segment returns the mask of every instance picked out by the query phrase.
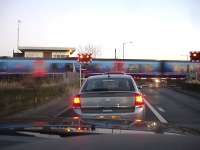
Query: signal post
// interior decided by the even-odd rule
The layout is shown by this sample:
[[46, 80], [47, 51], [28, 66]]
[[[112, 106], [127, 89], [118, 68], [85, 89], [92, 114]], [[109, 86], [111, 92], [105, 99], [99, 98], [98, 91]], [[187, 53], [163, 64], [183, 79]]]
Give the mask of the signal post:
[[82, 64], [85, 64], [93, 62], [92, 61], [92, 54], [90, 53], [79, 53], [77, 58], [77, 62], [78, 61], [80, 65], [79, 69], [80, 79], [80, 88], [82, 84], [82, 78], [83, 80], [82, 75]]

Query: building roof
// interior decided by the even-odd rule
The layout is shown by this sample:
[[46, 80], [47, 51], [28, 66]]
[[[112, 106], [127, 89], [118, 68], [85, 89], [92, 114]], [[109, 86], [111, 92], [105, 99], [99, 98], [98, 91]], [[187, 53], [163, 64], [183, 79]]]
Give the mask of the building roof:
[[22, 52], [27, 51], [34, 51], [32, 50], [37, 51], [71, 51], [71, 55], [75, 50], [75, 48], [69, 47], [33, 47], [21, 46], [17, 48]]

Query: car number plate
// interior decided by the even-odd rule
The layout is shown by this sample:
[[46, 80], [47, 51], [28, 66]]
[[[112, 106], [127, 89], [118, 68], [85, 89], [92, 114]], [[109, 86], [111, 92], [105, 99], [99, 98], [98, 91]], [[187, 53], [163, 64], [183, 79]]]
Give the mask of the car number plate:
[[101, 110], [104, 112], [113, 112], [113, 110], [109, 109], [105, 109], [107, 110]]

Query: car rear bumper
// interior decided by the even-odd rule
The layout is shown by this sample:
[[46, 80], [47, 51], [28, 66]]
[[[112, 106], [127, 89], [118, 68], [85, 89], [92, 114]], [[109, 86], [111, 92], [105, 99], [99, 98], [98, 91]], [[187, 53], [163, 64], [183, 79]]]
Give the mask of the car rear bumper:
[[81, 109], [74, 108], [75, 113], [79, 115], [83, 120], [86, 119], [92, 119], [99, 120], [108, 119], [108, 120], [110, 119], [119, 120], [117, 119], [122, 120], [135, 120], [137, 119], [144, 120], [145, 110], [145, 106], [140, 106], [142, 107], [135, 107], [135, 111], [134, 112], [126, 113], [82, 113]]

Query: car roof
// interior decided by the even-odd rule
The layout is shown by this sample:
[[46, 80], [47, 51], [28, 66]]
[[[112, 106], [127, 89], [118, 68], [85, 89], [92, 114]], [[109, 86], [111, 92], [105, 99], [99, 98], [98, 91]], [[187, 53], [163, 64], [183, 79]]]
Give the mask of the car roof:
[[132, 78], [132, 76], [124, 74], [105, 74], [101, 75], [96, 75], [88, 77], [88, 79], [94, 79], [105, 78], [109, 78], [107, 77], [112, 78]]

